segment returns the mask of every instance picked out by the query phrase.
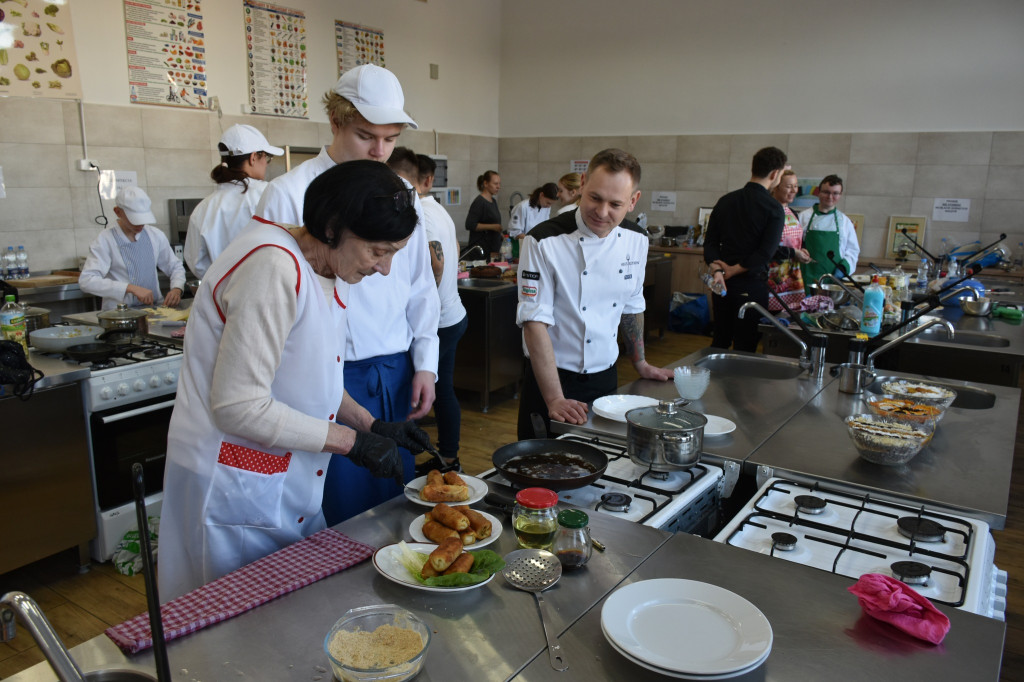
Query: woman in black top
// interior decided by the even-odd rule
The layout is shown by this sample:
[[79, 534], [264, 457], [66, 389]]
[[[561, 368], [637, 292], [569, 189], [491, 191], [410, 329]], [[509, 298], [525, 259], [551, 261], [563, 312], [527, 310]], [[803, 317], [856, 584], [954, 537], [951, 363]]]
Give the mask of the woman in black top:
[[477, 186], [481, 194], [472, 202], [467, 215], [465, 225], [470, 234], [468, 247], [478, 245], [483, 250], [483, 258], [491, 258], [492, 253], [497, 254], [500, 249], [502, 238], [501, 215], [495, 197], [501, 187], [499, 173], [489, 170], [477, 178]]

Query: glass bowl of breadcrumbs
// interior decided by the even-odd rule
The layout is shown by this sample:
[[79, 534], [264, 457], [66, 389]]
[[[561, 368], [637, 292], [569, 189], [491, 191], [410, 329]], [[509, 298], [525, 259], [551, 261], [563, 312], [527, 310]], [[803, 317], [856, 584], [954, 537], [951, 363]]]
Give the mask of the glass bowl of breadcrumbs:
[[350, 609], [337, 621], [325, 637], [324, 649], [331, 663], [335, 677], [341, 682], [372, 682], [376, 681], [399, 682], [410, 680], [419, 673], [423, 665], [431, 639], [430, 629], [423, 621], [412, 613], [394, 604], [384, 604]]

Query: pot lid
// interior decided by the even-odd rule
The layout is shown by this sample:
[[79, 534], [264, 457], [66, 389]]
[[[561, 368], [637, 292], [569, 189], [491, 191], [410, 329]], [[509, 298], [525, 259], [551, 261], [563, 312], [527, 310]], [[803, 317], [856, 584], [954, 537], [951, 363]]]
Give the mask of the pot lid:
[[643, 428], [661, 431], [673, 431], [703, 428], [707, 423], [707, 419], [704, 415], [694, 412], [679, 409], [676, 401], [660, 401], [658, 405], [636, 408], [627, 412], [625, 416], [628, 423]]
[[525, 507], [536, 509], [544, 509], [552, 507], [558, 502], [558, 496], [554, 491], [544, 488], [538, 487], [524, 488], [516, 494], [516, 502]]
[[142, 310], [130, 309], [125, 303], [119, 303], [115, 309], [104, 311], [97, 314], [97, 318], [101, 320], [113, 320], [117, 321], [128, 320], [135, 320], [139, 318], [146, 317], [146, 313]]
[[25, 307], [23, 308], [25, 316], [37, 316], [48, 315], [51, 311], [48, 309], [36, 307]]

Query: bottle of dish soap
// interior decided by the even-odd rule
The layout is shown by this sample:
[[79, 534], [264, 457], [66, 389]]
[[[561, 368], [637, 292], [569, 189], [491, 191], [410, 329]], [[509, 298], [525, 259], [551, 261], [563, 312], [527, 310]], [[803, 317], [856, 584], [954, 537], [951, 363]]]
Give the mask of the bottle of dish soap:
[[872, 279], [871, 283], [864, 291], [863, 311], [860, 330], [870, 338], [877, 336], [880, 332], [884, 309], [885, 295], [876, 275]]

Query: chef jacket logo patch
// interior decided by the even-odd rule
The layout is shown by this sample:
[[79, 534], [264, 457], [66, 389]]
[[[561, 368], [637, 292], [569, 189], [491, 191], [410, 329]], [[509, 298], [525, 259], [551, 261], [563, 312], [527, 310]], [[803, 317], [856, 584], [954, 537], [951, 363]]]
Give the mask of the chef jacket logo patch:
[[521, 288], [521, 295], [529, 297], [535, 297], [537, 294], [537, 288], [533, 286], [529, 286], [524, 284]]
[[524, 279], [539, 280], [539, 272], [531, 271], [523, 271], [518, 274], [518, 276]]
[[628, 280], [632, 278], [634, 274], [630, 273], [625, 275], [624, 276], [624, 280]]
[[628, 256], [626, 256], [626, 261], [621, 263], [621, 267], [625, 267], [632, 266], [641, 264], [639, 260], [633, 260]]

